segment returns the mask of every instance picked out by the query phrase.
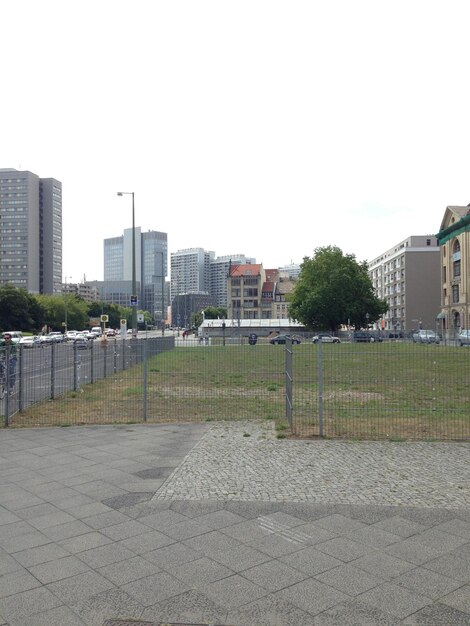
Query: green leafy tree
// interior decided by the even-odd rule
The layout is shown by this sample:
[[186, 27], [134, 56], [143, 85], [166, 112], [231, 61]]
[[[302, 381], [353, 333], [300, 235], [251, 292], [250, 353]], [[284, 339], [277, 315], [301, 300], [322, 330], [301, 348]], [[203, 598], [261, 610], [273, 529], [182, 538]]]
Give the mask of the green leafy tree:
[[32, 295], [23, 289], [19, 289], [10, 284], [5, 284], [0, 287], [0, 327], [2, 331], [9, 330], [36, 331], [40, 328], [41, 322], [44, 312], [39, 304]]
[[345, 255], [337, 246], [328, 246], [315, 249], [313, 258], [304, 257], [299, 278], [289, 299], [289, 316], [302, 323], [309, 329], [327, 329], [335, 332], [343, 324], [352, 324], [356, 329], [378, 320], [388, 309], [387, 303], [375, 296], [373, 286], [368, 274], [367, 262], [358, 263], [354, 255]]
[[88, 320], [87, 302], [73, 294], [57, 295], [49, 295], [46, 294], [34, 296], [40, 304], [44, 312], [44, 317], [43, 321], [51, 330], [58, 331], [63, 331], [66, 323], [68, 329], [73, 329], [80, 330], [86, 327]]

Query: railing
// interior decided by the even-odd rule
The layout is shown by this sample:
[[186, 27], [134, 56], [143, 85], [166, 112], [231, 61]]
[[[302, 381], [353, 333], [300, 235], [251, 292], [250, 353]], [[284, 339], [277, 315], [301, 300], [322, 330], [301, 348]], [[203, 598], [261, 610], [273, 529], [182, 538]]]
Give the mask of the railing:
[[346, 342], [314, 344], [304, 337], [300, 345], [273, 345], [259, 341], [254, 345], [211, 339], [210, 343], [172, 337], [112, 342], [104, 349], [96, 341], [91, 350], [74, 351], [71, 345], [23, 350], [13, 396], [3, 400], [11, 406], [4, 425], [23, 426], [126, 423], [147, 421], [156, 423], [222, 420], [272, 420], [281, 434], [305, 438], [332, 437], [367, 439], [470, 440], [470, 348], [460, 348], [452, 344], [429, 345], [400, 341], [367, 344]]

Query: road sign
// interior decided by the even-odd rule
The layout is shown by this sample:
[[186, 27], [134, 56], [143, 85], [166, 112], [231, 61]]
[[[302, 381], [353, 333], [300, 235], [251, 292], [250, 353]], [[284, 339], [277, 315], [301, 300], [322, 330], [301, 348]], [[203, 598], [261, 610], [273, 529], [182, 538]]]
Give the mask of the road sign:
[[103, 323], [105, 323], [109, 321], [109, 319], [108, 315], [104, 314], [102, 316], [101, 314], [100, 321]]
[[137, 296], [135, 295], [131, 295], [130, 298], [130, 305], [133, 306], [137, 306], [138, 302]]
[[137, 320], [139, 323], [143, 323], [144, 321], [144, 314], [142, 313], [138, 313], [137, 316]]

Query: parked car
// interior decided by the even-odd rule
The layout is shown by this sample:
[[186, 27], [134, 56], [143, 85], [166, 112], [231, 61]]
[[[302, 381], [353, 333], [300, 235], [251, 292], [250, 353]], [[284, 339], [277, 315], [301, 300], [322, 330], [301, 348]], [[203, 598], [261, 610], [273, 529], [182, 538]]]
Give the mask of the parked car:
[[49, 341], [52, 343], [60, 343], [64, 341], [65, 336], [60, 332], [56, 331], [51, 331], [53, 332], [48, 333], [47, 337], [49, 337]]
[[32, 348], [40, 345], [40, 340], [38, 336], [25, 336], [20, 339], [19, 344], [21, 346], [25, 348]]
[[319, 333], [313, 337], [312, 340], [313, 343], [317, 343], [320, 341], [323, 343], [339, 343], [341, 342], [339, 338], [332, 335], [328, 333]]
[[462, 329], [458, 335], [457, 336], [457, 344], [460, 346], [470, 345], [470, 329]]
[[86, 349], [91, 348], [92, 345], [92, 341], [90, 341], [82, 335], [77, 335], [73, 342], [74, 347], [78, 349]]
[[440, 340], [439, 336], [435, 331], [431, 330], [419, 330], [412, 334], [412, 339], [414, 343], [426, 343], [430, 344], [432, 343], [439, 344]]
[[270, 344], [276, 345], [277, 344], [285, 344], [287, 338], [291, 338], [292, 342], [292, 344], [299, 344], [301, 343], [301, 339], [299, 337], [287, 335], [288, 334], [280, 334], [270, 339]]
[[116, 331], [114, 329], [110, 328], [109, 328], [105, 330], [105, 335], [108, 337], [112, 337], [116, 336]]
[[381, 336], [375, 334], [371, 331], [354, 331], [352, 338], [352, 342], [366, 342], [371, 343], [378, 342], [382, 342], [383, 340]]

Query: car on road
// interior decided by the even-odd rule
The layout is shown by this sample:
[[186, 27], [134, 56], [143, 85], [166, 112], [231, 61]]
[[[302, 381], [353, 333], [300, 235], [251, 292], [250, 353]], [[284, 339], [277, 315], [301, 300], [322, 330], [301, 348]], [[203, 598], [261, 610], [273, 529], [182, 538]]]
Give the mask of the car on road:
[[462, 329], [458, 335], [457, 336], [457, 345], [461, 347], [470, 345], [470, 329]]
[[352, 337], [352, 341], [356, 343], [357, 342], [366, 342], [370, 343], [379, 342], [383, 342], [382, 337], [373, 333], [372, 331], [364, 331], [358, 330], [360, 331], [354, 331]]
[[312, 340], [313, 343], [319, 343], [320, 341], [323, 343], [341, 343], [340, 339], [338, 337], [334, 336], [329, 333], [319, 333], [313, 337]]
[[25, 336], [20, 339], [19, 344], [21, 346], [24, 348], [32, 348], [40, 345], [40, 340], [38, 336]]
[[292, 341], [292, 344], [298, 344], [302, 343], [300, 338], [295, 336], [291, 336], [287, 334], [280, 334], [270, 339], [270, 344], [276, 345], [277, 344], [286, 344], [286, 341], [289, 337]]
[[74, 348], [79, 349], [88, 349], [92, 347], [93, 342], [89, 340], [83, 335], [77, 334], [76, 338], [73, 340], [73, 344]]
[[64, 341], [65, 336], [60, 332], [56, 331], [51, 331], [53, 332], [48, 333], [47, 337], [49, 338], [49, 342], [52, 343], [60, 343]]
[[412, 339], [414, 343], [423, 343], [432, 344], [430, 343], [438, 344], [440, 343], [440, 339], [438, 334], [434, 330], [419, 330], [412, 334]]

